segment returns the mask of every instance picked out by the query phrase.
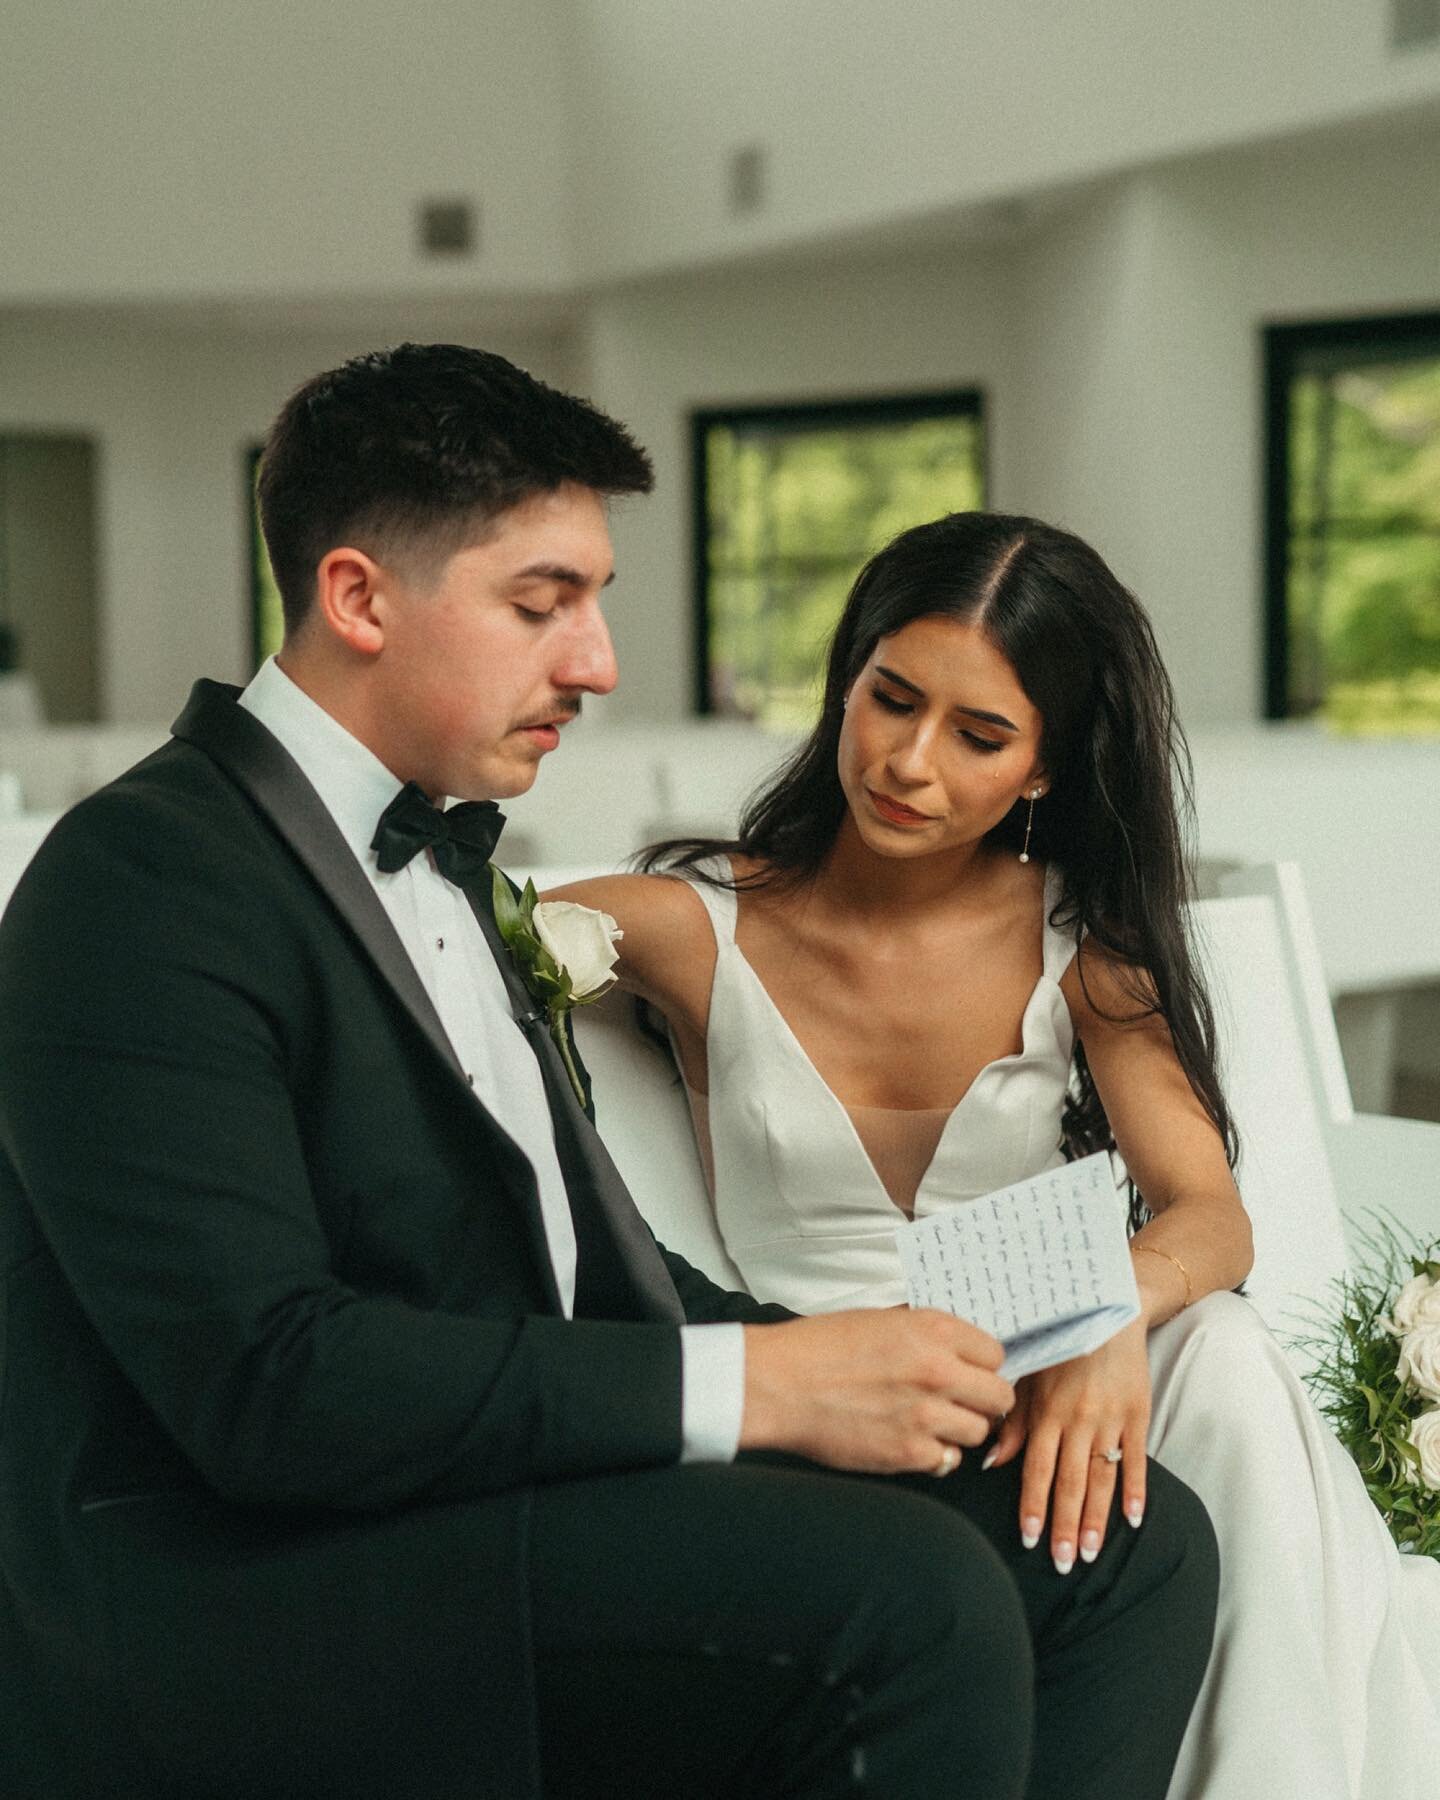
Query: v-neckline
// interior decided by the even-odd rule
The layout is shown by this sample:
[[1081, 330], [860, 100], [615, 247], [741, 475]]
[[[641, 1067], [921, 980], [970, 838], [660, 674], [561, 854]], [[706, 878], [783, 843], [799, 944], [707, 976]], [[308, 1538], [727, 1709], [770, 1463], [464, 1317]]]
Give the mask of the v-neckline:
[[[738, 907], [728, 946], [773, 1014], [798, 1059], [832, 1107], [839, 1112], [872, 1181], [900, 1219], [919, 1217], [919, 1201], [945, 1148], [955, 1121], [981, 1083], [992, 1071], [1022, 1060], [1030, 1050], [1031, 1016], [1045, 986], [1059, 986], [1049, 971], [1048, 938], [1050, 903], [1050, 873], [1047, 869], [1043, 887], [1041, 933], [1042, 970], [1021, 1014], [1021, 1049], [983, 1064], [949, 1112], [933, 1152], [915, 1189], [915, 1212], [908, 1214], [894, 1201], [862, 1139], [847, 1106], [832, 1089], [738, 943]], [[901, 1108], [871, 1110], [906, 1111]], [[932, 1112], [944, 1109], [920, 1109]]]

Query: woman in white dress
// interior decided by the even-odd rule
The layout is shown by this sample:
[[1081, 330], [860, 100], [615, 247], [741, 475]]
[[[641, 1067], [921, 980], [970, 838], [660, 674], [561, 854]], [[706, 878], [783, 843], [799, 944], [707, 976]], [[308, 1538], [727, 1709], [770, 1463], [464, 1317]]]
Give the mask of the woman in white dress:
[[812, 736], [747, 810], [736, 842], [661, 845], [650, 863], [673, 871], [581, 882], [554, 895], [603, 908], [623, 927], [621, 980], [665, 1014], [690, 1093], [722, 1238], [752, 1292], [806, 1313], [903, 1300], [895, 1220], [948, 1208], [1097, 1148], [1117, 1147], [1133, 1184], [1131, 1250], [1143, 1314], [1096, 1352], [1025, 1379], [985, 1466], [1024, 1457], [1016, 1530], [1068, 1580], [1080, 1579], [1107, 1531], [1144, 1521], [1146, 1448], [1206, 1501], [1220, 1539], [1222, 1582], [1215, 1648], [1170, 1791], [1181, 1800], [1421, 1800], [1440, 1780], [1440, 1566], [1398, 1556], [1353, 1467], [1315, 1412], [1286, 1359], [1236, 1289], [1251, 1264], [1251, 1232], [1234, 1183], [1235, 1137], [1218, 1080], [1211, 1013], [1185, 936], [1187, 759], [1146, 615], [1094, 551], [1069, 534], [1025, 518], [970, 512], [906, 532], [871, 561], [857, 581], [833, 641], [821, 718]]

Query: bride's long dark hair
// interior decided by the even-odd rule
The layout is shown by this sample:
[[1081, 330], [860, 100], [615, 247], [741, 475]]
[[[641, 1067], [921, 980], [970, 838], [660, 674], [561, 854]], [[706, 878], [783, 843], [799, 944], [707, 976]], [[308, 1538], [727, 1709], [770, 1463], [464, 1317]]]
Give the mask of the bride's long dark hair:
[[[1043, 722], [1040, 756], [1051, 786], [1034, 811], [1031, 853], [1058, 868], [1063, 889], [1050, 923], [1080, 940], [1079, 969], [1088, 999], [1087, 952], [1107, 951], [1125, 965], [1124, 993], [1136, 1016], [1163, 1015], [1189, 1083], [1221, 1137], [1233, 1169], [1239, 1145], [1218, 1077], [1213, 1013], [1187, 936], [1183, 907], [1190, 885], [1193, 803], [1189, 754], [1175, 712], [1173, 691], [1144, 610], [1091, 547], [1066, 531], [1023, 516], [964, 511], [906, 531], [871, 558], [855, 582], [831, 643], [820, 719], [807, 740], [745, 807], [736, 840], [678, 839], [649, 847], [641, 866], [679, 870], [724, 886], [705, 861], [731, 851], [759, 861], [755, 872], [732, 884], [743, 889], [812, 880], [833, 846], [847, 809], [836, 766], [845, 697], [879, 641], [919, 618], [944, 616], [980, 625], [1008, 660]], [[1114, 1147], [1114, 1137], [1079, 1042], [1062, 1122], [1063, 1148], [1070, 1158]], [[991, 842], [1020, 850], [1027, 804], [1022, 801], [989, 834]], [[1132, 1191], [1132, 1218], [1143, 1219], [1143, 1199]]]

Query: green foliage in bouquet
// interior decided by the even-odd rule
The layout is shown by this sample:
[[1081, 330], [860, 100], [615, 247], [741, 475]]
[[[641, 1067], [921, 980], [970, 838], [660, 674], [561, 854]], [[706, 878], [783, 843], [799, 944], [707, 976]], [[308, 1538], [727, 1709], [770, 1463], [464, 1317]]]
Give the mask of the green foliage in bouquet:
[[1440, 1441], [1440, 1397], [1430, 1385], [1435, 1369], [1425, 1361], [1440, 1345], [1440, 1239], [1415, 1255], [1402, 1244], [1389, 1222], [1373, 1213], [1374, 1227], [1362, 1239], [1367, 1255], [1365, 1267], [1337, 1283], [1338, 1318], [1327, 1322], [1327, 1330], [1295, 1340], [1316, 1359], [1307, 1379], [1318, 1407], [1357, 1466], [1398, 1547], [1408, 1552], [1440, 1558], [1440, 1460], [1433, 1446]]

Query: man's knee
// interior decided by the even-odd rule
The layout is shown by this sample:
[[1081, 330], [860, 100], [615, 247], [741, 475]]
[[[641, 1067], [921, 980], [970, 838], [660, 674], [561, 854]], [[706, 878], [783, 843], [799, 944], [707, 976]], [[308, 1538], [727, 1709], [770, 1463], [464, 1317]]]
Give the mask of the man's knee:
[[1148, 1496], [1144, 1521], [1136, 1548], [1153, 1570], [1155, 1579], [1166, 1586], [1178, 1620], [1184, 1620], [1208, 1645], [1213, 1626], [1219, 1583], [1219, 1551], [1213, 1526], [1206, 1508], [1192, 1490], [1166, 1469], [1152, 1460], [1148, 1464]]
[[852, 1600], [854, 1615], [891, 1661], [926, 1665], [970, 1713], [975, 1709], [978, 1686], [990, 1689], [990, 1703], [1004, 1710], [1028, 1713], [1033, 1663], [1029, 1626], [1015, 1583], [983, 1533], [953, 1508], [910, 1489], [885, 1482], [837, 1482], [826, 1503], [837, 1515], [830, 1527], [836, 1542], [849, 1542], [856, 1587]]
[[985, 1771], [993, 1793], [1017, 1792], [1029, 1757], [1033, 1726], [1034, 1662], [1029, 1624], [1016, 1585], [989, 1541], [969, 1520], [939, 1501], [890, 1483], [843, 1483], [846, 1520], [837, 1535], [865, 1542], [857, 1563], [852, 1622], [841, 1642], [854, 1642], [857, 1689], [889, 1687], [894, 1704], [904, 1704], [936, 1752]]

